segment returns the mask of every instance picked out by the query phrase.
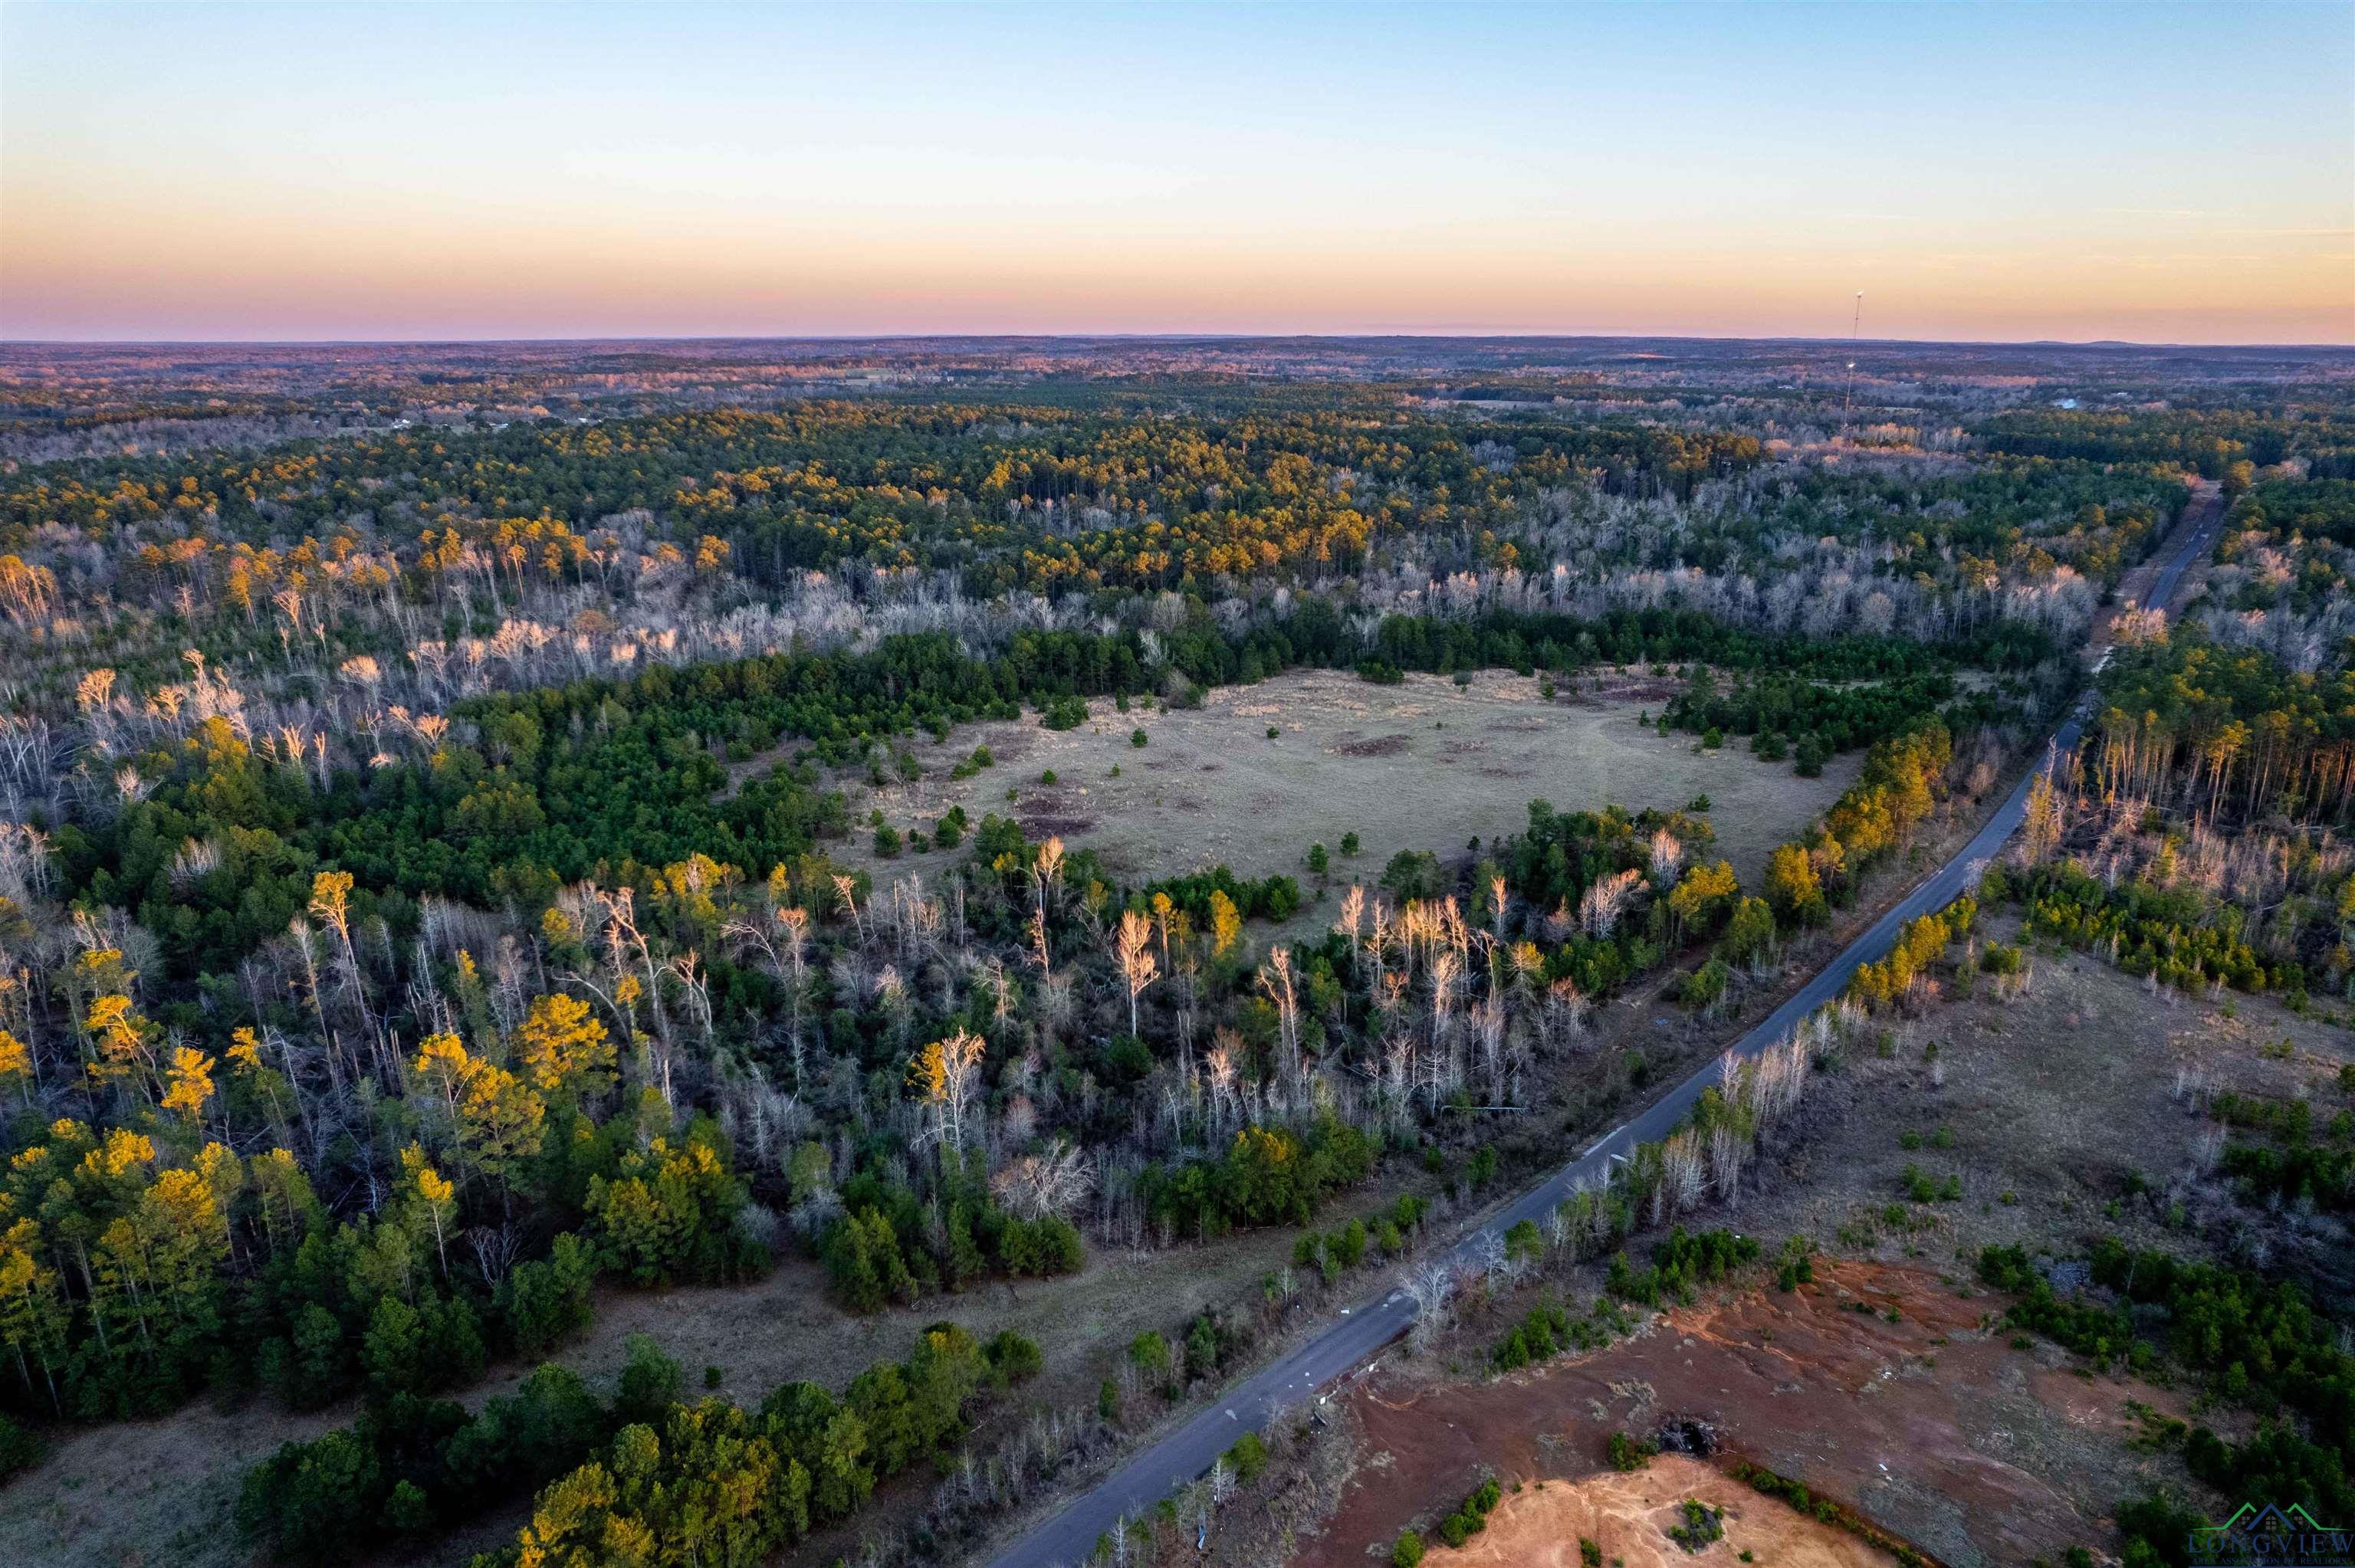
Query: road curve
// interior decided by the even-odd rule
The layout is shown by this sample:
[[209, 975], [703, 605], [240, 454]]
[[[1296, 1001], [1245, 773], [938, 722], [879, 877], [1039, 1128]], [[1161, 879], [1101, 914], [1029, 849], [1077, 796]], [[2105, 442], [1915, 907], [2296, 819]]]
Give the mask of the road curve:
[[[1086, 1563], [1099, 1538], [1124, 1516], [1141, 1516], [1169, 1493], [1203, 1474], [1243, 1432], [1260, 1430], [1276, 1412], [1296, 1407], [1321, 1387], [1369, 1361], [1411, 1326], [1414, 1308], [1401, 1289], [1342, 1308], [1340, 1321], [1226, 1392], [1218, 1402], [1129, 1461], [992, 1562], [989, 1568], [1056, 1568]], [[1809, 1013], [1838, 998], [1857, 968], [1888, 954], [1902, 924], [1944, 907], [1977, 885], [1981, 871], [2023, 821], [2034, 772], [2030, 771], [1961, 851], [1884, 914], [1776, 1010], [1733, 1044], [1732, 1055], [1751, 1058], [1784, 1038]], [[1516, 1223], [1545, 1220], [1582, 1181], [1603, 1178], [1614, 1158], [1670, 1135], [1705, 1090], [1719, 1084], [1724, 1058], [1714, 1060], [1459, 1241], [1448, 1256], [1468, 1266]], [[2205, 487], [2188, 505], [2205, 512], [2161, 567], [2145, 602], [2168, 606], [2185, 571], [2211, 546], [2223, 514], [2217, 491]], [[2057, 731], [2049, 757], [2073, 755], [2094, 700], [2089, 692]]]

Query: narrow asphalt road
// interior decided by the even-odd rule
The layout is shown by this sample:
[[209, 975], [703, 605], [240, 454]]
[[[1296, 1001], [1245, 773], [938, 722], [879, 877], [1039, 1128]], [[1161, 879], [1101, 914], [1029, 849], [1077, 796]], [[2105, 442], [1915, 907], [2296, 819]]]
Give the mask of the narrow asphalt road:
[[[1369, 1361], [1411, 1326], [1414, 1309], [1404, 1290], [1341, 1308], [1340, 1320], [1271, 1365], [1227, 1390], [1220, 1401], [1129, 1461], [994, 1561], [990, 1568], [1056, 1568], [1086, 1563], [1099, 1538], [1124, 1516], [1141, 1516], [1169, 1493], [1204, 1473], [1243, 1432], [1262, 1429], [1275, 1413], [1298, 1406], [1323, 1386]], [[1769, 1016], [1734, 1043], [1733, 1055], [1752, 1058], [1785, 1037], [1809, 1013], [1839, 997], [1854, 969], [1888, 953], [1902, 924], [1945, 906], [1977, 885], [1981, 871], [2022, 822], [2034, 772], [2030, 772], [1959, 853], [1882, 916]], [[1475, 1265], [1483, 1248], [1523, 1219], [1542, 1222], [1585, 1181], [1603, 1178], [1614, 1159], [1671, 1134], [1703, 1092], [1721, 1081], [1723, 1058], [1713, 1061], [1458, 1242], [1449, 1255], [1459, 1266]], [[2145, 602], [2169, 606], [2184, 572], [2211, 546], [2223, 513], [2217, 493], [2209, 489], [2189, 504], [2203, 512], [2163, 565]], [[2051, 757], [2073, 755], [2094, 700], [2089, 693], [2055, 733]]]

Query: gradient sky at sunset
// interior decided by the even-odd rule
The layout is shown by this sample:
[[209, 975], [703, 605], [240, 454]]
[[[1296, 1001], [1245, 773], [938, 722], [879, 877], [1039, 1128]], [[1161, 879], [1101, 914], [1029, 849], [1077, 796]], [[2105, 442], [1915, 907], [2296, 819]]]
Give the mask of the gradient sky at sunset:
[[2227, 6], [917, 7], [48, 5], [0, 6], [0, 334], [11, 338], [381, 338], [1005, 332], [1522, 332], [1838, 335], [1862, 288], [1868, 337], [2355, 342], [2355, 5]]

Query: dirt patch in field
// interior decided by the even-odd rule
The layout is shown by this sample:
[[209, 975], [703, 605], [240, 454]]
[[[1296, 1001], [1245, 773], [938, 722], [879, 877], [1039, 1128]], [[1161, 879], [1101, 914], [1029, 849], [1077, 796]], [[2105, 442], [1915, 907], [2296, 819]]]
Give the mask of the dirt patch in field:
[[[1844, 1260], [1822, 1265], [1817, 1282], [1789, 1294], [1762, 1289], [1667, 1314], [1617, 1346], [1496, 1381], [1415, 1386], [1376, 1380], [1350, 1397], [1365, 1433], [1359, 1480], [1322, 1540], [1297, 1561], [1327, 1568], [1360, 1565], [1370, 1543], [1388, 1543], [1401, 1528], [1444, 1512], [1487, 1472], [1525, 1486], [1593, 1474], [1614, 1431], [1649, 1437], [1669, 1424], [1707, 1423], [1725, 1446], [1850, 1507], [1955, 1567], [2024, 1562], [2095, 1537], [2101, 1510], [2134, 1479], [2120, 1437], [2133, 1430], [2127, 1398], [2171, 1408], [2166, 1393], [2127, 1380], [2104, 1381], [2096, 1395], [2055, 1401], [2039, 1357], [1979, 1327], [1989, 1305], [1923, 1269]], [[2055, 1450], [2066, 1450], [2069, 1467], [2094, 1485], [2079, 1496], [2048, 1479]], [[1621, 1542], [1604, 1541], [1606, 1554], [1630, 1551], [1624, 1520]], [[1680, 1500], [1681, 1479], [1663, 1489], [1659, 1503]], [[1754, 1495], [1725, 1478], [1726, 1496]], [[1820, 1561], [1877, 1561], [1872, 1554]]]
[[1685, 1521], [1682, 1504], [1690, 1499], [1721, 1512], [1721, 1544], [1709, 1547], [1700, 1560], [1727, 1560], [1742, 1552], [1781, 1568], [1872, 1568], [1895, 1559], [1833, 1524], [1819, 1521], [1733, 1480], [1700, 1459], [1666, 1454], [1642, 1472], [1602, 1472], [1576, 1481], [1540, 1481], [1504, 1499], [1488, 1518], [1486, 1530], [1455, 1550], [1438, 1545], [1423, 1561], [1447, 1568], [1581, 1568], [1581, 1540], [1595, 1542], [1605, 1561], [1632, 1568], [1668, 1568], [1696, 1560], [1666, 1532]]
[[1635, 672], [1607, 671], [1593, 678], [1582, 676], [1572, 683], [1565, 700], [1581, 706], [1606, 706], [1615, 703], [1641, 703], [1657, 709], [1687, 688], [1684, 680]]
[[1026, 810], [1017, 814], [1017, 818], [1027, 838], [1037, 843], [1053, 836], [1080, 837], [1091, 832], [1097, 825], [1093, 818]]
[[[1398, 850], [1431, 850], [1450, 857], [1526, 827], [1528, 802], [1543, 798], [1559, 809], [1681, 807], [1706, 793], [1721, 854], [1754, 885], [1774, 846], [1796, 835], [1854, 779], [1861, 752], [1836, 759], [1815, 779], [1754, 758], [1738, 745], [1700, 752], [1689, 736], [1663, 736], [1636, 721], [1659, 708], [1677, 683], [1645, 675], [1579, 676], [1548, 700], [1536, 679], [1487, 671], [1459, 686], [1448, 678], [1412, 674], [1400, 686], [1371, 685], [1345, 672], [1305, 671], [1210, 694], [1199, 708], [1164, 714], [1096, 699], [1083, 726], [1048, 732], [1035, 719], [963, 726], [944, 743], [912, 746], [922, 777], [873, 787], [862, 772], [838, 773], [857, 821], [879, 808], [894, 826], [929, 830], [952, 805], [962, 805], [975, 823], [990, 811], [1016, 818], [1032, 838], [1059, 832], [1071, 847], [1094, 850], [1115, 876], [1136, 882], [1223, 863], [1246, 878], [1287, 872], [1302, 878], [1310, 901], [1284, 933], [1295, 936], [1327, 925], [1340, 886], [1376, 877]], [[936, 852], [879, 861], [864, 831], [831, 852], [883, 877], [949, 862]], [[1303, 863], [1311, 842], [1326, 843], [1333, 863], [1325, 902]], [[950, 769], [982, 745], [996, 763], [960, 781]], [[1354, 859], [1339, 854], [1341, 837], [1355, 831], [1362, 846]]]

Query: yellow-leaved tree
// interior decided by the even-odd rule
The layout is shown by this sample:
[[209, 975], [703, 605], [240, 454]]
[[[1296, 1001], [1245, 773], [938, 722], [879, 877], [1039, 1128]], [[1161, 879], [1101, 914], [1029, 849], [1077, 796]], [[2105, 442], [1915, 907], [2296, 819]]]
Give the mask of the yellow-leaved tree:
[[591, 1015], [588, 1003], [566, 993], [536, 996], [511, 1039], [517, 1061], [538, 1092], [570, 1105], [600, 1092], [612, 1083], [617, 1054], [603, 1024]]
[[181, 1046], [174, 1048], [166, 1075], [166, 1089], [162, 1100], [163, 1108], [183, 1118], [192, 1128], [201, 1120], [204, 1107], [214, 1092], [212, 1075], [216, 1060], [193, 1047]]
[[1213, 890], [1209, 900], [1212, 925], [1212, 957], [1222, 959], [1235, 950], [1240, 942], [1241, 932], [1241, 916], [1236, 906], [1223, 891]]
[[401, 1166], [418, 1203], [431, 1221], [443, 1273], [447, 1275], [446, 1232], [456, 1213], [454, 1184], [433, 1168], [422, 1147], [413, 1144], [402, 1150]]
[[493, 1063], [470, 1054], [456, 1035], [440, 1033], [422, 1041], [412, 1069], [442, 1101], [463, 1160], [472, 1168], [498, 1177], [504, 1189], [514, 1162], [538, 1154], [541, 1144], [546, 1102], [519, 1077]]
[[963, 1151], [963, 1128], [978, 1085], [986, 1044], [981, 1038], [960, 1030], [945, 1039], [927, 1044], [912, 1058], [907, 1079], [926, 1108], [928, 1124], [924, 1140], [943, 1145], [943, 1160]]

